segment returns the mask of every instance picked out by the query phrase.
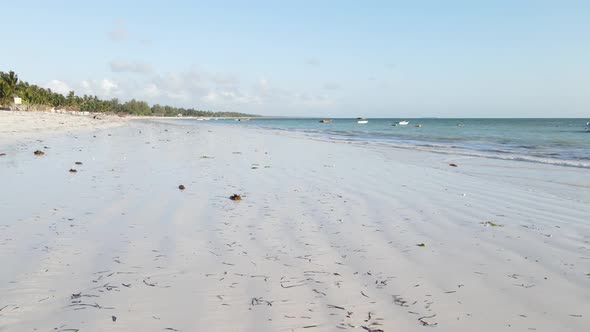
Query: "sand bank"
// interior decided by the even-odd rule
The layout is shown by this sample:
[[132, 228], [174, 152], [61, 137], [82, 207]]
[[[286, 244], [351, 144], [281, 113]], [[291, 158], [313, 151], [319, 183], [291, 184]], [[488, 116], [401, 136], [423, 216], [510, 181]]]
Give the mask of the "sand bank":
[[[588, 170], [508, 161], [490, 160], [311, 140], [261, 130], [206, 124], [192, 126], [151, 121], [134, 121], [129, 125], [35, 139], [32, 132], [0, 148], [11, 153], [0, 157], [0, 267], [0, 331], [382, 331], [421, 331], [433, 327], [440, 331], [585, 331], [590, 323], [590, 223], [590, 178]], [[46, 146], [44, 156], [34, 156], [32, 151]], [[234, 192], [242, 195], [241, 202], [227, 199]]]

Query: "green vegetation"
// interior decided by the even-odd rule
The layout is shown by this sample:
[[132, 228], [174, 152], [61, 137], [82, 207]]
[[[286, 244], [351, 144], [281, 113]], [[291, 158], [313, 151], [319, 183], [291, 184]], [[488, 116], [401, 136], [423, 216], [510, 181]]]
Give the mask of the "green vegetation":
[[10, 101], [16, 92], [18, 81], [18, 77], [12, 70], [8, 73], [0, 72], [0, 104], [4, 104]]
[[217, 112], [197, 110], [192, 108], [187, 109], [169, 106], [164, 106], [156, 104], [150, 107], [147, 102], [133, 99], [129, 101], [122, 103], [116, 98], [109, 100], [102, 100], [95, 96], [85, 95], [81, 97], [74, 94], [74, 91], [70, 91], [67, 96], [52, 91], [23, 81], [19, 81], [18, 75], [11, 71], [7, 73], [0, 71], [0, 106], [10, 106], [13, 102], [13, 97], [20, 97], [24, 105], [32, 106], [31, 108], [42, 106], [58, 108], [75, 111], [80, 111], [127, 114], [146, 116], [176, 116], [181, 113], [184, 116], [223, 117], [236, 117], [253, 116], [253, 115], [235, 112]]

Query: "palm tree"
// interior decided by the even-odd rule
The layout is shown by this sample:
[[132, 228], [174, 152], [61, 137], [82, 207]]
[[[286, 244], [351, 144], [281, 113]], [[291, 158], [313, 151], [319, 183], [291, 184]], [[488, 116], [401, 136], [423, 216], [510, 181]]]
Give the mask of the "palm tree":
[[0, 81], [3, 83], [0, 83], [0, 103], [5, 104], [10, 104], [12, 101], [12, 99], [15, 95], [18, 82], [18, 75], [15, 74], [13, 70], [8, 73], [0, 73]]
[[13, 93], [16, 92], [16, 88], [18, 83], [18, 75], [16, 75], [14, 71], [9, 71], [9, 73], [5, 73], [2, 75], [2, 79], [8, 86], [8, 87]]
[[0, 105], [5, 105], [9, 103], [10, 103], [10, 95], [8, 86], [4, 81], [0, 79]]
[[68, 106], [72, 106], [76, 105], [76, 101], [74, 91], [69, 91], [68, 95], [67, 96], [67, 104]]

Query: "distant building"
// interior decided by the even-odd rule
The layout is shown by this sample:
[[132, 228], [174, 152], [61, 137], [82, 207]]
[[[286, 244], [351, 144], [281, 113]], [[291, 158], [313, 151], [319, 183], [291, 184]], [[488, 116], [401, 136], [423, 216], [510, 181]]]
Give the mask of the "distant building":
[[180, 113], [176, 115], [178, 116], [176, 117], [180, 117], [184, 116]]
[[17, 105], [21, 105], [22, 103], [22, 99], [19, 97], [14, 97], [14, 104]]

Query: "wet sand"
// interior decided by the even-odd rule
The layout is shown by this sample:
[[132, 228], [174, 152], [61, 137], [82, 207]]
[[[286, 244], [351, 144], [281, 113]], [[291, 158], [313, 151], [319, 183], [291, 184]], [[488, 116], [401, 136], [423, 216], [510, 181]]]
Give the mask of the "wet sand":
[[[590, 182], [589, 170], [320, 141], [262, 130], [208, 124], [184, 125], [180, 122], [136, 121], [117, 126], [80, 128], [65, 132], [60, 128], [40, 134], [31, 130], [7, 139], [7, 129], [0, 124], [0, 183], [0, 331], [420, 331], [433, 327], [441, 331], [585, 331], [590, 323]], [[228, 199], [233, 193], [242, 195], [241, 202]], [[37, 148], [46, 152], [42, 157], [32, 154]]]

